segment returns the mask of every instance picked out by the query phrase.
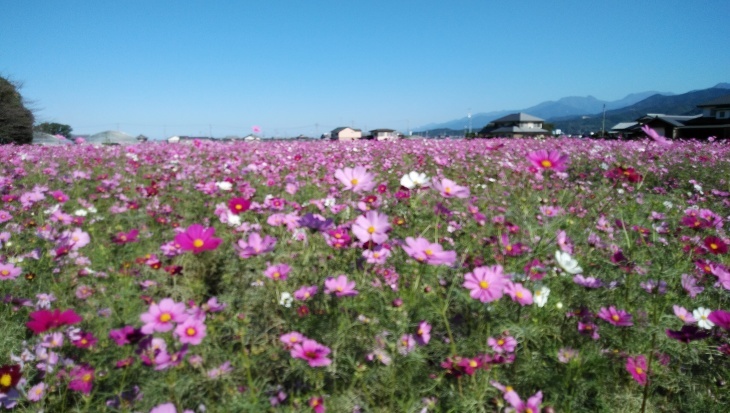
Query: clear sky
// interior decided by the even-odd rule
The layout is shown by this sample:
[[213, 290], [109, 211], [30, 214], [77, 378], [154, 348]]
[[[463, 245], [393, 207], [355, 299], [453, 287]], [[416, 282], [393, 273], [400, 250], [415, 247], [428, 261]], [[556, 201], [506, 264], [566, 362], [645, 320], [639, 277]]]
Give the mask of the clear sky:
[[391, 128], [404, 132], [432, 122], [444, 122], [473, 113], [522, 108], [563, 97], [592, 95], [602, 100], [617, 100], [630, 93], [651, 90], [680, 93], [730, 81], [729, 25], [730, 1], [624, 1], [544, 1], [351, 0], [329, 1], [121, 0], [117, 1], [1, 0], [0, 15], [0, 74], [25, 83], [21, 93], [34, 104], [37, 120], [70, 124], [77, 134], [116, 129], [157, 139], [174, 135], [247, 135], [256, 124], [266, 137], [322, 133], [343, 125], [364, 129]]

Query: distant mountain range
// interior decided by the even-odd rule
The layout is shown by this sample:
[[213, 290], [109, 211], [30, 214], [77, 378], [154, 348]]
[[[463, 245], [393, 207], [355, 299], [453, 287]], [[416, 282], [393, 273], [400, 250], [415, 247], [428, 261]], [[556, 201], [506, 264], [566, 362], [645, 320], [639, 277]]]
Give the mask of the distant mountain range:
[[[647, 113], [659, 113], [679, 115], [700, 113], [696, 105], [719, 96], [730, 94], [730, 83], [720, 83], [711, 88], [676, 95], [672, 93], [651, 91], [630, 94], [622, 99], [614, 101], [602, 101], [592, 96], [582, 97], [566, 97], [553, 101], [547, 101], [525, 109], [505, 110], [474, 114], [471, 119], [472, 131], [477, 132], [491, 121], [512, 113], [523, 112], [544, 119], [565, 133], [582, 133], [590, 131], [600, 131], [602, 126], [603, 107], [605, 103], [606, 113], [606, 130], [618, 122], [632, 121]], [[419, 134], [434, 136], [441, 134], [454, 134], [447, 131], [462, 133], [469, 124], [468, 117], [441, 123], [432, 123], [417, 129]]]

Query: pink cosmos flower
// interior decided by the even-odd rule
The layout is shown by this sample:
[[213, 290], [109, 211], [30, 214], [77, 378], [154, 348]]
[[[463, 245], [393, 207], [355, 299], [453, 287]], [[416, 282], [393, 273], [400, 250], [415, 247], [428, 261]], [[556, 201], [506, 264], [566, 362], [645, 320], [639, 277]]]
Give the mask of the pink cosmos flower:
[[367, 263], [381, 265], [385, 264], [388, 258], [391, 254], [390, 250], [382, 246], [376, 246], [374, 249], [363, 250], [362, 256], [365, 258]]
[[420, 237], [416, 239], [408, 236], [405, 241], [406, 245], [402, 246], [403, 250], [411, 257], [420, 262], [423, 262], [430, 265], [453, 265], [456, 260], [456, 251], [444, 251], [442, 245], [435, 243], [431, 243], [424, 238]]
[[311, 367], [321, 367], [331, 364], [331, 360], [326, 357], [331, 351], [328, 347], [322, 345], [311, 339], [304, 339], [302, 343], [295, 344], [289, 354], [294, 358], [298, 358], [307, 361]]
[[199, 345], [204, 337], [206, 336], [206, 326], [202, 320], [195, 317], [188, 317], [184, 322], [178, 325], [174, 332], [174, 333], [182, 344]]
[[18, 277], [21, 273], [23, 269], [16, 267], [12, 264], [0, 264], [0, 280], [12, 280]]
[[636, 357], [628, 357], [625, 367], [626, 369], [631, 375], [641, 386], [645, 386], [647, 383], [647, 361], [645, 355], [640, 355]]
[[71, 370], [70, 375], [71, 380], [68, 384], [69, 389], [86, 394], [90, 393], [92, 389], [94, 377], [94, 369], [85, 365], [76, 366]]
[[633, 322], [631, 321], [632, 317], [630, 314], [623, 310], [617, 310], [613, 305], [608, 308], [602, 307], [597, 315], [597, 316], [607, 322], [613, 325], [618, 326], [632, 326]]
[[511, 353], [515, 350], [517, 343], [516, 339], [510, 336], [504, 336], [496, 339], [492, 337], [488, 337], [487, 344], [497, 353]]
[[399, 340], [396, 347], [398, 351], [401, 355], [406, 355], [414, 350], [416, 343], [415, 337], [411, 334], [404, 334]]
[[470, 195], [470, 191], [468, 187], [457, 185], [454, 181], [444, 178], [440, 180], [433, 180], [432, 185], [434, 189], [440, 192], [443, 197], [448, 198], [468, 198]]
[[569, 159], [568, 155], [562, 153], [558, 151], [537, 150], [526, 155], [527, 158], [534, 166], [540, 170], [553, 170], [557, 172], [563, 172], [566, 170]]
[[521, 306], [529, 305], [533, 303], [533, 299], [531, 291], [523, 287], [522, 283], [515, 283], [508, 281], [505, 286], [504, 293], [508, 294], [512, 299], [512, 300], [518, 302]]
[[387, 231], [391, 229], [388, 216], [375, 211], [369, 211], [364, 215], [358, 217], [352, 227], [352, 231], [357, 238], [363, 243], [371, 241], [377, 244], [381, 244], [388, 239]]
[[295, 331], [293, 331], [282, 335], [279, 340], [282, 342], [287, 350], [291, 350], [294, 345], [303, 343], [303, 341], [307, 338], [300, 333]]
[[175, 303], [171, 298], [166, 298], [161, 300], [159, 304], [152, 303], [147, 313], [141, 314], [140, 318], [145, 324], [141, 329], [142, 334], [151, 334], [155, 332], [166, 332], [173, 329], [173, 323], [180, 323], [185, 321], [189, 317], [185, 310], [185, 303]]
[[286, 264], [275, 264], [277, 265], [272, 265], [267, 268], [264, 273], [265, 276], [275, 281], [282, 281], [287, 279], [288, 275], [291, 270], [290, 266]]
[[240, 214], [248, 210], [251, 205], [251, 201], [245, 198], [239, 197], [237, 198], [233, 198], [229, 200], [228, 205], [230, 211], [235, 214]]
[[293, 297], [297, 300], [304, 301], [309, 299], [316, 294], [318, 290], [318, 286], [312, 285], [314, 286], [303, 286], [297, 290], [293, 293]]
[[351, 190], [354, 192], [358, 192], [369, 191], [373, 189], [375, 185], [374, 179], [375, 175], [367, 172], [366, 167], [358, 166], [354, 168], [347, 167], [343, 169], [337, 169], [335, 172], [335, 178], [345, 185], [344, 190]]
[[541, 405], [543, 396], [541, 391], [539, 391], [531, 397], [525, 402], [519, 396], [514, 390], [510, 390], [505, 393], [503, 397], [514, 409], [514, 413], [536, 413], [541, 411], [540, 406]]
[[724, 254], [728, 252], [728, 245], [721, 238], [714, 236], [707, 236], [703, 242], [707, 250], [711, 253], [716, 255], [719, 254]]
[[671, 141], [670, 141], [665, 137], [660, 135], [653, 129], [647, 125], [643, 125], [641, 128], [644, 133], [648, 136], [654, 141], [662, 145], [671, 145]]
[[46, 386], [44, 382], [40, 382], [29, 389], [27, 396], [30, 401], [37, 402], [41, 400], [45, 396], [46, 390]]
[[417, 332], [414, 338], [417, 343], [422, 346], [427, 345], [431, 337], [430, 333], [432, 326], [425, 321], [420, 321]]
[[79, 228], [77, 228], [72, 231], [66, 231], [62, 234], [62, 238], [66, 240], [69, 245], [71, 250], [75, 251], [89, 244], [91, 240], [89, 234], [85, 232]]
[[503, 296], [508, 280], [503, 274], [503, 267], [499, 265], [488, 267], [478, 267], [474, 268], [473, 272], [468, 273], [464, 276], [465, 280], [462, 285], [466, 288], [471, 290], [469, 295], [473, 298], [479, 300], [484, 303], [497, 300]]
[[219, 246], [223, 239], [212, 237], [215, 233], [215, 228], [205, 228], [199, 224], [192, 224], [187, 228], [185, 232], [180, 233], [175, 236], [175, 242], [183, 251], [191, 251], [195, 254], [208, 250], [214, 250]]
[[253, 256], [271, 252], [276, 244], [276, 238], [267, 235], [263, 239], [259, 233], [254, 232], [250, 234], [246, 242], [242, 239], [237, 242], [237, 249], [241, 258], [249, 258]]
[[13, 218], [11, 214], [9, 212], [2, 210], [0, 210], [0, 223], [8, 222], [9, 221]]
[[698, 321], [694, 318], [693, 314], [683, 307], [674, 304], [673, 309], [675, 315], [686, 324], [694, 324]]
[[322, 397], [320, 397], [312, 396], [308, 401], [308, 405], [313, 409], [314, 413], [325, 413], [326, 410], [324, 405], [324, 401]]
[[325, 281], [325, 287], [324, 294], [330, 294], [334, 293], [337, 297], [350, 296], [358, 295], [358, 291], [355, 290], [355, 285], [356, 285], [354, 281], [349, 281], [346, 275], [340, 275], [336, 278], [332, 277], [328, 277]]

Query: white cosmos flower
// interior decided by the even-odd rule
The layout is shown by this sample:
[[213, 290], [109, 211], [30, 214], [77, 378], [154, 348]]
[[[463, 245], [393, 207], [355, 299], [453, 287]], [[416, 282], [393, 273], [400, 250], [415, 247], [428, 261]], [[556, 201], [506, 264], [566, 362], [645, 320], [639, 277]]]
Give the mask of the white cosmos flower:
[[287, 308], [290, 308], [292, 304], [293, 300], [293, 299], [292, 295], [288, 292], [282, 292], [280, 296], [279, 304]]
[[568, 273], [573, 275], [582, 273], [583, 269], [579, 265], [577, 261], [569, 254], [565, 252], [557, 250], [555, 254], [555, 257], [559, 265]]
[[412, 171], [402, 177], [400, 181], [401, 185], [409, 189], [412, 189], [417, 186], [421, 187], [422, 186], [427, 186], [429, 182], [429, 178], [423, 173], [419, 173], [415, 171]]
[[533, 295], [533, 300], [536, 305], [541, 308], [545, 305], [548, 299], [549, 293], [550, 295], [550, 289], [546, 286], [544, 286], [539, 289], [536, 290]]
[[216, 182], [216, 186], [222, 191], [228, 191], [232, 190], [232, 185], [230, 182], [224, 181], [219, 181], [221, 182]]
[[712, 310], [701, 307], [693, 311], [693, 315], [696, 320], [699, 327], [705, 329], [711, 329], [714, 325], [714, 323], [707, 319]]
[[229, 211], [227, 211], [227, 224], [231, 226], [236, 227], [240, 226], [242, 222], [240, 216]]

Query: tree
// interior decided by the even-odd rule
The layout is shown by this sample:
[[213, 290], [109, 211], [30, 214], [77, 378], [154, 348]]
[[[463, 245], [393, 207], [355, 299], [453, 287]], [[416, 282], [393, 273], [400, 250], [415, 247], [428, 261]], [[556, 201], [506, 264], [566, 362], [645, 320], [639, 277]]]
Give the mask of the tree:
[[34, 117], [31, 111], [24, 106], [23, 99], [18, 90], [18, 86], [9, 80], [0, 76], [0, 144], [16, 143], [17, 144], [31, 144], [33, 137], [33, 129]]
[[69, 125], [57, 123], [51, 123], [45, 122], [35, 126], [33, 130], [46, 133], [53, 135], [61, 135], [69, 139], [71, 138], [72, 127]]

